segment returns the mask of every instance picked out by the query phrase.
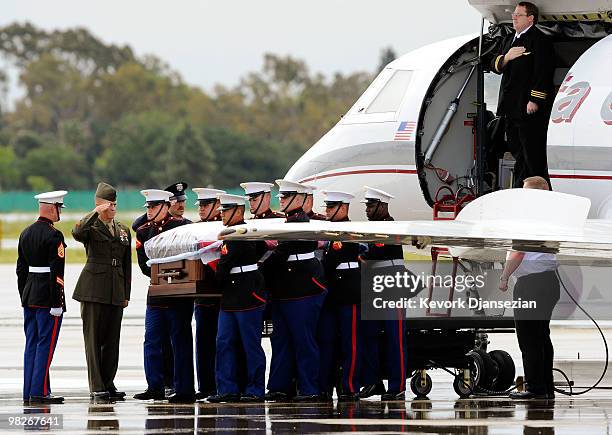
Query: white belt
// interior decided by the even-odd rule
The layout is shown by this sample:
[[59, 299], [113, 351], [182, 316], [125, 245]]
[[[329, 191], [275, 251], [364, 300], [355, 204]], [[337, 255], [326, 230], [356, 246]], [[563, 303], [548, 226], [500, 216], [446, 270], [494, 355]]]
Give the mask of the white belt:
[[29, 266], [29, 272], [32, 273], [50, 273], [51, 271], [50, 267], [39, 267]]
[[352, 269], [360, 267], [358, 262], [343, 262], [345, 263], [340, 263], [336, 268], [337, 270], [342, 269]]
[[376, 261], [372, 266], [372, 268], [380, 268], [394, 266], [403, 266], [404, 264], [404, 260], [402, 259], [393, 259], [391, 260], [386, 260]]
[[232, 274], [247, 272], [253, 271], [258, 269], [258, 265], [256, 264], [252, 264], [250, 265], [238, 266], [231, 268], [229, 273]]
[[313, 250], [313, 252], [289, 255], [287, 259], [288, 262], [294, 261], [305, 260], [315, 258], [315, 253]]

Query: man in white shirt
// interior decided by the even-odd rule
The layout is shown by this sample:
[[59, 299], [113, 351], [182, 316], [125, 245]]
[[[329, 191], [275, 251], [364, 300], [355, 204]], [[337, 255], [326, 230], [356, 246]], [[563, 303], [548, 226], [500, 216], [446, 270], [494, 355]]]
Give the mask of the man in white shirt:
[[[534, 252], [523, 252], [513, 251], [508, 253], [507, 260], [500, 279], [499, 289], [507, 292], [509, 276], [514, 275], [517, 279], [513, 292], [513, 300], [535, 301], [536, 305], [535, 309], [514, 309], [514, 316], [516, 333], [522, 355], [526, 386], [525, 391], [510, 393], [510, 399], [554, 399], [554, 393], [552, 368], [553, 364], [554, 350], [550, 337], [549, 325], [553, 310], [560, 297], [560, 284], [556, 273], [557, 262], [554, 254]], [[549, 190], [549, 185], [544, 178], [537, 176], [525, 178], [523, 188]]]

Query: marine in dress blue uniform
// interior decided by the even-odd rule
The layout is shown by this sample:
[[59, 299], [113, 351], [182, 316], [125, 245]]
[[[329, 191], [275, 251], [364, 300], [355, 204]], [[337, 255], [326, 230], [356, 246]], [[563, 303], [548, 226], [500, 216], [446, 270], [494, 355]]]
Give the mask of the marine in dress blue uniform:
[[[224, 402], [264, 402], [265, 381], [265, 354], [261, 345], [261, 331], [264, 307], [266, 303], [264, 291], [264, 280], [257, 263], [267, 248], [265, 242], [243, 241], [231, 241], [224, 241], [221, 247], [221, 257], [217, 265], [215, 274], [222, 293], [216, 347], [216, 382], [218, 394], [208, 398], [209, 402], [217, 403]], [[245, 198], [237, 195], [222, 194], [220, 198], [223, 223], [229, 227], [244, 223]], [[241, 386], [238, 357], [240, 348], [246, 353], [246, 367], [247, 377], [245, 388]]]
[[303, 207], [304, 211], [308, 216], [310, 220], [326, 220], [326, 216], [323, 214], [317, 213], [313, 210], [314, 198], [314, 190], [316, 190], [315, 186], [308, 185], [304, 185], [306, 193], [306, 198]]
[[[145, 373], [148, 387], [146, 391], [135, 395], [135, 399], [146, 400], [153, 399], [160, 400], [165, 398], [164, 392], [163, 359], [162, 341], [165, 333], [169, 332], [172, 346], [174, 367], [174, 393], [168, 397], [170, 403], [191, 403], [195, 401], [193, 360], [193, 348], [191, 322], [193, 311], [193, 305], [191, 301], [187, 301], [168, 298], [152, 298], [148, 296], [145, 318], [145, 332], [144, 351]], [[162, 232], [184, 225], [188, 223], [185, 219], [172, 216], [168, 213], [170, 192], [152, 189], [140, 191], [146, 199], [148, 222], [137, 229], [136, 236], [136, 248], [139, 266], [145, 275], [151, 276], [151, 268], [145, 263], [149, 260], [144, 249], [144, 243]]]
[[60, 220], [60, 211], [66, 191], [53, 191], [34, 196], [39, 202], [40, 216], [37, 221], [26, 228], [19, 237], [17, 266], [18, 288], [23, 309], [25, 335], [23, 401], [31, 403], [63, 403], [63, 397], [51, 395], [49, 370], [55, 350], [65, 308], [64, 282], [65, 250], [66, 246], [62, 233], [54, 227], [53, 223]]
[[[380, 394], [383, 401], [392, 400], [403, 400], [405, 396], [406, 364], [406, 324], [402, 310], [398, 309], [396, 313], [386, 320], [361, 320], [363, 350], [362, 381], [363, 387], [360, 393], [360, 397], [365, 398]], [[381, 275], [393, 275], [397, 272], [405, 272], [402, 245], [397, 245], [378, 243], [369, 243], [367, 251], [361, 257], [363, 261], [362, 265]], [[364, 186], [365, 192], [363, 202], [366, 206], [366, 214], [369, 221], [393, 221], [388, 209], [388, 204], [394, 196], [380, 189]], [[386, 364], [386, 372], [388, 376], [388, 390], [386, 390], [382, 380], [381, 363]], [[384, 340], [385, 355], [382, 359], [380, 350], [381, 340]]]
[[[267, 398], [271, 400], [283, 400], [291, 395], [293, 377], [297, 378], [298, 395], [293, 398], [297, 401], [318, 400], [320, 392], [318, 376], [320, 362], [316, 333], [319, 315], [327, 291], [322, 266], [314, 254], [319, 244], [315, 241], [281, 241], [263, 263], [265, 276], [274, 278], [272, 282], [265, 283], [271, 289], [273, 330], [271, 338], [272, 355]], [[302, 207], [306, 194], [302, 185], [285, 180], [277, 180], [282, 213], [286, 214], [286, 223], [290, 224], [310, 221]]]
[[[198, 388], [196, 395], [196, 400], [202, 400], [217, 393], [215, 377], [216, 338], [218, 329], [219, 300], [211, 298], [196, 298], [194, 302], [194, 315], [196, 326], [196, 337], [195, 341], [196, 357], [196, 369]], [[224, 194], [223, 190], [207, 188], [192, 188], [197, 197], [198, 212], [201, 222], [221, 221], [220, 207], [219, 195]], [[206, 276], [213, 276], [213, 272], [210, 266], [204, 266], [208, 268]]]
[[[335, 348], [336, 337], [339, 337], [339, 352], [338, 359], [342, 368], [341, 389], [338, 394], [338, 401], [350, 401], [359, 400], [361, 361], [360, 324], [361, 312], [361, 274], [359, 260], [360, 247], [358, 243], [334, 241], [329, 243], [322, 260], [329, 291], [319, 324], [319, 343], [321, 347], [321, 356], [320, 377], [321, 387], [331, 398], [331, 391], [335, 381], [336, 363]], [[348, 213], [350, 201], [354, 196], [349, 193], [337, 191], [325, 191], [327, 221], [338, 222], [349, 221]]]

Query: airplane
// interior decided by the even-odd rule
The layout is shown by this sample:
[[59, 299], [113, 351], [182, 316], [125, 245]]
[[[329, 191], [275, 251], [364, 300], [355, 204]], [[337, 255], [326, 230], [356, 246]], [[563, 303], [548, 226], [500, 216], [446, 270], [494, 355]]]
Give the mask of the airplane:
[[[431, 44], [408, 53], [387, 65], [337, 124], [318, 141], [291, 167], [284, 178], [315, 186], [315, 205], [322, 205], [322, 190], [339, 190], [355, 194], [350, 223], [313, 222], [289, 227], [276, 220], [250, 222], [242, 227], [220, 233], [221, 238], [307, 239], [390, 242], [448, 249], [450, 257], [500, 261], [499, 254], [509, 249], [553, 252], [571, 258], [612, 259], [612, 215], [612, 164], [608, 154], [612, 141], [612, 0], [569, 1], [539, 0], [541, 14], [539, 26], [551, 36], [556, 54], [555, 84], [558, 88], [549, 122], [547, 152], [553, 192], [506, 189], [512, 182], [512, 159], [486, 153], [497, 134], [495, 110], [500, 77], [489, 70], [488, 62], [504, 35], [511, 33], [511, 13], [516, 2], [507, 0], [467, 0], [483, 17], [480, 34], [463, 36]], [[505, 390], [514, 375], [514, 365], [509, 354], [486, 352], [487, 332], [508, 332], [513, 325], [511, 315], [479, 317], [473, 311], [453, 316], [411, 319], [413, 389], [416, 394], [426, 394], [432, 387], [427, 368], [452, 367], [459, 371], [454, 381], [455, 390], [462, 398], [470, 394], [460, 376], [471, 377], [471, 384]], [[206, 240], [213, 240], [221, 225], [198, 224], [162, 234], [151, 245], [151, 258], [166, 259], [194, 258], [208, 250]], [[364, 185], [380, 188], [396, 196], [389, 209], [396, 222], [363, 222], [365, 215], [359, 202]], [[586, 278], [579, 267], [564, 273], [571, 291], [579, 294]], [[492, 24], [484, 33], [485, 20]]]

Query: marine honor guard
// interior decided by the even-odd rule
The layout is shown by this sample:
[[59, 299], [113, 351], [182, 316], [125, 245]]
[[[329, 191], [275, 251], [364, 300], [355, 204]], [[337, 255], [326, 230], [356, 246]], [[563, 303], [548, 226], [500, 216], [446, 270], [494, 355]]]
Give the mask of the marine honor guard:
[[[263, 278], [257, 263], [267, 248], [264, 242], [246, 241], [223, 241], [220, 257], [215, 274], [222, 293], [216, 348], [216, 383], [218, 394], [208, 398], [208, 402], [263, 402], [265, 381], [265, 354], [261, 345], [261, 332], [264, 308], [266, 303]], [[237, 195], [222, 194], [220, 198], [223, 223], [228, 227], [244, 223], [245, 198]], [[246, 356], [246, 386], [241, 389], [238, 357], [240, 348], [244, 349]]]
[[[359, 396], [365, 398], [380, 394], [383, 401], [405, 400], [406, 360], [406, 324], [403, 310], [397, 309], [395, 313], [389, 315], [387, 320], [365, 320], [361, 322], [363, 366], [362, 389]], [[391, 276], [398, 272], [405, 272], [402, 246], [393, 244], [369, 243], [367, 251], [361, 256], [362, 266], [379, 275]], [[364, 200], [368, 221], [394, 221], [389, 212], [389, 203], [394, 196], [380, 189], [364, 186]], [[382, 375], [381, 364], [384, 360], [388, 377], [388, 390], [386, 390], [382, 381]], [[381, 331], [383, 335], [385, 356], [381, 362], [379, 347], [381, 339]]]
[[[216, 394], [215, 367], [216, 341], [219, 310], [219, 301], [215, 298], [196, 298], [194, 302], [194, 315], [196, 326], [196, 368], [198, 387], [196, 394], [196, 400], [201, 400]], [[192, 188], [197, 196], [196, 204], [201, 222], [221, 221], [220, 203], [219, 195], [224, 194], [223, 190], [207, 188]], [[209, 266], [204, 266], [208, 269], [205, 276], [213, 276], [214, 272]]]
[[35, 196], [39, 203], [39, 218], [22, 232], [19, 238], [17, 267], [18, 287], [24, 315], [24, 328], [26, 339], [24, 358], [24, 374], [23, 397], [24, 403], [63, 403], [64, 397], [51, 395], [49, 370], [55, 350], [65, 308], [64, 282], [65, 250], [66, 246], [63, 234], [52, 225], [60, 219], [60, 210], [63, 206], [63, 200], [68, 191], [53, 191], [39, 194]]
[[[315, 255], [318, 244], [316, 241], [281, 241], [263, 264], [266, 270], [265, 277], [274, 276], [273, 282], [267, 284], [271, 289], [273, 330], [271, 339], [272, 355], [267, 400], [286, 400], [291, 394], [293, 377], [297, 377], [298, 394], [293, 400], [300, 401], [318, 400], [320, 391], [318, 382], [319, 360], [319, 350], [316, 338], [317, 325], [321, 308], [327, 291], [325, 284], [322, 265]], [[307, 193], [301, 184], [285, 180], [277, 180], [281, 209], [286, 215], [287, 224], [310, 221], [302, 207]]]
[[284, 215], [280, 213], [272, 211], [270, 207], [272, 183], [260, 182], [247, 182], [239, 184], [244, 190], [249, 202], [251, 218], [255, 219], [284, 218]]
[[[322, 312], [319, 327], [319, 342], [321, 346], [321, 367], [320, 371], [321, 385], [329, 400], [334, 383], [335, 363], [334, 352], [336, 334], [340, 337], [339, 358], [342, 370], [341, 389], [338, 395], [338, 401], [354, 401], [359, 399], [361, 360], [360, 326], [361, 312], [361, 274], [359, 260], [360, 247], [358, 243], [331, 241], [325, 251], [322, 262], [329, 289], [325, 307]], [[327, 220], [333, 222], [347, 222], [350, 202], [355, 196], [349, 193], [337, 191], [324, 191]]]
[[125, 393], [117, 390], [114, 380], [118, 366], [120, 334], [123, 310], [129, 304], [131, 285], [131, 239], [129, 228], [115, 220], [117, 202], [117, 192], [111, 185], [99, 182], [95, 195], [95, 208], [78, 222], [72, 232], [74, 239], [84, 244], [87, 254], [87, 260], [74, 291], [73, 298], [81, 303], [81, 313], [91, 399], [116, 400], [124, 399]]
[[[165, 398], [164, 390], [163, 359], [162, 341], [165, 334], [170, 334], [172, 346], [174, 367], [174, 393], [168, 397], [170, 403], [191, 403], [195, 401], [193, 362], [193, 351], [191, 322], [193, 311], [193, 305], [192, 301], [186, 301], [169, 298], [153, 298], [148, 295], [145, 319], [145, 333], [144, 350], [145, 372], [148, 386], [146, 391], [135, 395], [135, 399], [146, 400], [152, 399], [161, 400]], [[144, 243], [164, 231], [181, 226], [187, 223], [185, 219], [171, 216], [169, 211], [171, 192], [161, 190], [152, 189], [141, 191], [146, 200], [148, 222], [137, 229], [136, 238], [136, 247], [139, 265], [143, 273], [147, 276], [151, 276], [151, 269], [147, 264], [148, 258], [144, 249]]]
[[315, 186], [308, 185], [304, 185], [306, 192], [306, 198], [303, 207], [304, 212], [306, 213], [311, 220], [326, 220], [326, 216], [323, 214], [317, 213], [313, 210], [314, 198], [314, 190], [316, 190]]

